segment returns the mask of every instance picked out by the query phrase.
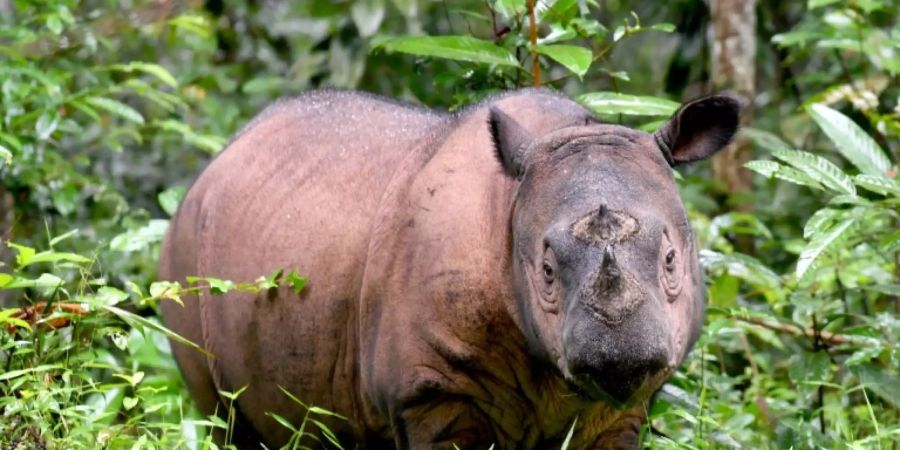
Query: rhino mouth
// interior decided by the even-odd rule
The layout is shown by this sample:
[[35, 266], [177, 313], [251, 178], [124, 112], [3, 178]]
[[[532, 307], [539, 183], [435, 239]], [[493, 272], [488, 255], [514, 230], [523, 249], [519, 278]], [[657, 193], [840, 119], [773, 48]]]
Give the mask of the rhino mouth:
[[610, 389], [601, 385], [598, 381], [596, 377], [588, 374], [578, 374], [567, 380], [572, 391], [586, 401], [593, 403], [603, 403], [611, 406], [617, 409], [626, 409], [640, 402], [645, 397], [644, 393], [647, 387], [647, 379], [633, 380], [630, 383], [626, 382], [627, 388], [623, 384], [624, 389]]
[[583, 398], [591, 402], [604, 402], [620, 408], [626, 406], [614, 398], [607, 393], [594, 378], [589, 375], [579, 375], [567, 380], [573, 391]]

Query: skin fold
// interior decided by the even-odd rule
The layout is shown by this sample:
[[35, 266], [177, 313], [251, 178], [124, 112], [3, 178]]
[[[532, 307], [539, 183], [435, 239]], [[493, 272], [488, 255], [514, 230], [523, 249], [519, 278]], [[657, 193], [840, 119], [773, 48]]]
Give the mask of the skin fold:
[[518, 449], [558, 447], [577, 418], [570, 448], [635, 448], [650, 397], [685, 358], [703, 321], [703, 287], [693, 236], [671, 174], [671, 167], [705, 158], [724, 146], [736, 131], [739, 103], [729, 96], [712, 96], [684, 105], [655, 135], [603, 123], [578, 104], [551, 91], [528, 89], [495, 96], [452, 114], [405, 105], [372, 95], [347, 91], [315, 91], [274, 104], [252, 121], [201, 174], [185, 197], [164, 241], [159, 267], [160, 279], [184, 282], [192, 274], [248, 282], [279, 269], [296, 270], [310, 280], [299, 296], [287, 286], [255, 295], [236, 291], [215, 298], [205, 293], [162, 305], [166, 325], [211, 352], [213, 358], [173, 342], [173, 351], [194, 398], [205, 413], [222, 412], [227, 403], [216, 393], [248, 387], [236, 402], [235, 444], [243, 448], [282, 445], [291, 432], [265, 413], [275, 413], [298, 425], [306, 412], [280, 391], [279, 386], [304, 401], [347, 417], [316, 417], [335, 432], [346, 448], [479, 448]]

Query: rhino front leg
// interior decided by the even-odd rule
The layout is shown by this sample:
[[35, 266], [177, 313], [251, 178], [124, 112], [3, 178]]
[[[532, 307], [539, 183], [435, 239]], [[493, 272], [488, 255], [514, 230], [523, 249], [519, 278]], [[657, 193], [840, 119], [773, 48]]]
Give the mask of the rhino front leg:
[[462, 397], [455, 399], [448, 399], [442, 395], [424, 403], [418, 403], [404, 407], [394, 420], [393, 429], [397, 449], [422, 449], [451, 450], [455, 448], [464, 449], [486, 449], [495, 443], [493, 432], [486, 417]]

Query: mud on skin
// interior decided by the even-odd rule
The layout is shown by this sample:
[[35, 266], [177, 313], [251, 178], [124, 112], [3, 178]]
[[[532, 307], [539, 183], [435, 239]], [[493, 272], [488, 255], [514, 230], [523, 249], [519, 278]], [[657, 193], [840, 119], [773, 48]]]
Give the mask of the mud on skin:
[[349, 419], [322, 418], [348, 448], [477, 448], [520, 449], [558, 447], [577, 416], [578, 422], [570, 448], [635, 448], [649, 399], [686, 356], [699, 332], [705, 307], [694, 239], [670, 171], [674, 166], [708, 158], [731, 140], [738, 122], [739, 102], [728, 95], [709, 96], [684, 105], [654, 134], [602, 123], [577, 103], [550, 91], [528, 89], [495, 96], [450, 115], [355, 91], [316, 91], [276, 103], [253, 120], [197, 178], [172, 222], [160, 256], [160, 279], [179, 281], [190, 275], [247, 281], [281, 268], [296, 269], [310, 279], [301, 295], [287, 288], [257, 296], [236, 291], [214, 299], [205, 294], [162, 305], [166, 325], [215, 354], [213, 359], [173, 342], [174, 353], [195, 400], [205, 413], [228, 410], [216, 392], [249, 387], [236, 403], [235, 444], [242, 448], [275, 447], [287, 442], [289, 431], [265, 414], [270, 411], [298, 424], [305, 413], [278, 389], [280, 385], [306, 402], [340, 413]]

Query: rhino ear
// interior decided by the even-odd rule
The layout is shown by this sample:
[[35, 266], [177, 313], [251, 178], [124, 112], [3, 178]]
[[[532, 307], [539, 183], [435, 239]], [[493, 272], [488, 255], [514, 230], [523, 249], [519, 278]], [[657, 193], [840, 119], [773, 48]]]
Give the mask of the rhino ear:
[[497, 157], [506, 174], [518, 178], [524, 173], [526, 152], [529, 143], [533, 141], [533, 136], [514, 119], [496, 107], [491, 107], [489, 117], [489, 128]]
[[742, 103], [737, 97], [727, 94], [720, 94], [701, 98], [685, 104], [653, 134], [656, 142], [671, 167], [708, 158], [726, 146], [737, 131]]

